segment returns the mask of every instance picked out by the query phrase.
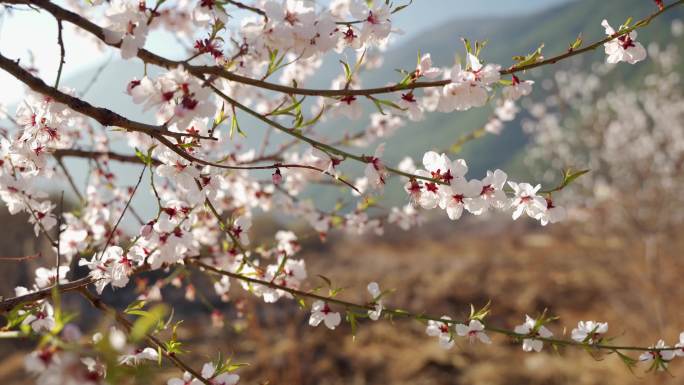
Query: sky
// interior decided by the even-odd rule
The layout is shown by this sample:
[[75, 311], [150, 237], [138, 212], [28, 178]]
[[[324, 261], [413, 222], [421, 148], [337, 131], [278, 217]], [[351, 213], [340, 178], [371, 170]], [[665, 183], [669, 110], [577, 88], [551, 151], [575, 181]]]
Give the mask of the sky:
[[[412, 5], [394, 16], [394, 25], [404, 33], [396, 38], [398, 43], [425, 30], [453, 19], [479, 17], [504, 17], [529, 13], [568, 1], [567, 0], [415, 0]], [[57, 72], [59, 57], [59, 47], [57, 43], [57, 23], [50, 15], [27, 10], [23, 11], [17, 10], [10, 15], [5, 11], [0, 14], [0, 53], [9, 58], [19, 58], [27, 64], [32, 54], [36, 68], [40, 69], [39, 75], [48, 83], [54, 82]], [[96, 67], [108, 58], [111, 52], [101, 52], [92, 41], [75, 31], [74, 27], [65, 22], [63, 38], [67, 49], [62, 78], [71, 78], [90, 68]], [[149, 36], [145, 48], [161, 55], [173, 57], [177, 52], [178, 44], [172, 36], [166, 32], [156, 31]], [[22, 96], [23, 88], [19, 81], [0, 71], [0, 104], [7, 106], [14, 105]], [[63, 6], [65, 1], [59, 0], [54, 2]], [[243, 14], [237, 13], [234, 18], [239, 19]], [[406, 0], [394, 0], [398, 5]]]

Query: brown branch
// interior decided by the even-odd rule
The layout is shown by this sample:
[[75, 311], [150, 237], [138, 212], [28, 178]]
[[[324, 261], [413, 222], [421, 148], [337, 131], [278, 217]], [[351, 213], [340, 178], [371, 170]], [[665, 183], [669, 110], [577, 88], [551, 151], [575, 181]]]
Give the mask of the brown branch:
[[59, 87], [60, 80], [62, 72], [63, 66], [65, 63], [65, 48], [62, 35], [63, 33], [63, 28], [61, 19], [56, 19], [58, 28], [58, 44], [60, 48], [60, 60], [57, 74], [54, 87], [57, 88]]
[[[69, 157], [85, 158], [90, 159], [101, 158], [105, 158], [125, 163], [137, 163], [141, 164], [143, 163], [141, 159], [134, 155], [127, 155], [109, 151], [91, 151], [75, 149], [57, 149], [52, 153], [56, 158]], [[162, 164], [156, 158], [151, 161], [155, 165]]]
[[[0, 315], [11, 310], [22, 303], [33, 302], [41, 300], [51, 296], [53, 288], [51, 286], [25, 295], [4, 299], [0, 303]], [[62, 293], [78, 290], [88, 285], [96, 282], [96, 280], [90, 277], [85, 277], [59, 286], [59, 292]]]
[[[218, 66], [195, 66], [182, 62], [167, 59], [144, 49], [139, 49], [137, 55], [140, 59], [147, 63], [169, 69], [184, 65], [188, 72], [197, 75], [209, 74], [240, 83], [287, 94], [309, 95], [314, 96], [336, 97], [353, 95], [360, 96], [389, 93], [405, 90], [443, 86], [452, 82], [448, 79], [428, 82], [413, 82], [405, 85], [399, 84], [383, 87], [363, 89], [344, 89], [340, 90], [318, 89], [309, 89], [285, 86], [239, 75]], [[593, 50], [604, 44], [630, 32], [635, 29], [648, 25], [653, 19], [679, 5], [684, 4], [684, 0], [678, 0], [635, 23], [632, 27], [621, 30], [614, 34], [583, 48], [569, 51], [541, 61], [521, 66], [514, 65], [499, 72], [503, 75], [511, 74], [542, 66], [556, 63], [567, 58]], [[1, 0], [1, 2], [11, 4], [23, 4], [37, 6], [52, 14], [55, 18], [67, 21], [93, 34], [106, 44], [103, 29], [97, 25], [77, 14], [56, 5], [47, 0]], [[120, 42], [108, 45], [119, 48]]]
[[258, 8], [251, 6], [245, 4], [239, 1], [233, 0], [227, 0], [227, 2], [237, 7], [237, 8], [244, 9], [262, 16], [263, 17], [267, 20], [268, 20], [266, 13], [262, 10]]
[[[206, 385], [213, 385], [213, 382], [205, 378], [198, 372], [178, 358], [176, 354], [168, 351], [165, 344], [153, 335], [148, 333], [144, 336], [146, 340], [160, 350], [165, 357], [175, 366], [181, 370], [186, 371]], [[97, 308], [105, 313], [112, 314], [117, 322], [125, 328], [127, 332], [130, 332], [134, 325], [122, 313], [107, 305], [98, 297], [93, 294], [85, 288], [81, 288], [80, 291], [85, 298], [91, 303], [93, 307]]]
[[79, 202], [84, 202], [84, 199], [78, 188], [75, 183], [72, 176], [69, 172], [66, 166], [62, 160], [61, 156], [57, 155], [53, 153], [58, 164], [62, 170], [66, 177], [69, 184], [79, 200]]
[[94, 119], [104, 126], [116, 126], [124, 128], [130, 131], [144, 133], [161, 140], [163, 135], [178, 138], [189, 137], [216, 140], [215, 138], [179, 133], [169, 131], [163, 126], [157, 126], [130, 120], [108, 109], [94, 106], [78, 98], [62, 92], [55, 88], [48, 85], [39, 78], [35, 77], [28, 71], [22, 68], [18, 63], [0, 54], [0, 67], [7, 72], [25, 84], [34, 91], [50, 97], [57, 102], [64, 104], [73, 110]]
[[[272, 289], [284, 291], [296, 297], [306, 298], [318, 300], [339, 305], [345, 308], [364, 311], [375, 310], [374, 304], [362, 304], [338, 299], [333, 296], [327, 296], [292, 288], [278, 284], [272, 281], [267, 281], [220, 269], [202, 262], [196, 258], [187, 262], [202, 270], [229, 277], [252, 284], [261, 285]], [[521, 334], [514, 331], [485, 324], [485, 330], [517, 339], [533, 339], [560, 346], [572, 346], [605, 350], [614, 352], [619, 350], [655, 352], [664, 351], [672, 351], [680, 349], [676, 347], [660, 348], [636, 346], [623, 346], [598, 343], [593, 344], [564, 339], [541, 337], [537, 335]], [[453, 325], [463, 322], [455, 319], [447, 320], [443, 318], [422, 313], [418, 314], [398, 309], [387, 308], [382, 309], [382, 315], [393, 317], [399, 317], [410, 318], [423, 321], [431, 320]]]

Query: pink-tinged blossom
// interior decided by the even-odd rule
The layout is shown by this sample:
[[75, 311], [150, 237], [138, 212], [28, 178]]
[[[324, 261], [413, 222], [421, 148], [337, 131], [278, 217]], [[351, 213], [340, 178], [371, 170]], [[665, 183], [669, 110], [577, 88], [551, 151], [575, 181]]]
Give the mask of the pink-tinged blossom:
[[[675, 350], [672, 349], [668, 350], [653, 350], [642, 353], [639, 357], [639, 361], [644, 362], [651, 362], [657, 359], [660, 363], [659, 370], [664, 370], [667, 366], [668, 362], [672, 360], [675, 356]], [[656, 345], [649, 347], [655, 349], [666, 349], [670, 348], [663, 340], [659, 340]]]
[[382, 293], [379, 286], [376, 282], [372, 282], [368, 284], [367, 289], [372, 298], [371, 305], [373, 306], [373, 310], [368, 310], [368, 314], [370, 319], [374, 321], [378, 320], [382, 314], [384, 307], [383, 303], [381, 299]]
[[[645, 59], [647, 55], [645, 48], [638, 42], [636, 42], [637, 35], [637, 31], [632, 31], [616, 38], [604, 44], [606, 54], [608, 55], [606, 61], [608, 64], [613, 64], [624, 61], [630, 64], [634, 64]], [[617, 33], [610, 25], [607, 20], [604, 19], [601, 24], [605, 29], [605, 33], [609, 36], [613, 36]], [[626, 27], [622, 26], [621, 25], [620, 30]]]
[[[35, 272], [35, 281], [37, 289], [43, 289], [52, 286], [56, 283], [57, 277], [57, 268], [50, 268], [38, 267]], [[59, 266], [59, 283], [62, 284], [67, 283], [66, 275], [70, 269], [68, 266]]]
[[23, 325], [30, 325], [31, 329], [36, 333], [47, 332], [51, 331], [55, 327], [54, 311], [52, 306], [47, 302], [43, 302], [37, 309], [29, 314], [22, 322]]
[[[205, 379], [209, 379], [212, 385], [234, 385], [238, 383], [240, 377], [236, 374], [232, 373], [223, 373], [217, 374], [216, 370], [216, 366], [212, 363], [205, 363], [202, 368], [200, 375]], [[191, 385], [198, 385], [202, 383], [199, 379], [195, 379]]]
[[679, 349], [675, 350], [675, 355], [679, 357], [684, 357], [684, 332], [681, 332], [679, 336], [679, 342], [674, 346], [677, 348]]
[[37, 237], [41, 231], [48, 231], [52, 229], [57, 223], [57, 219], [51, 211], [56, 207], [52, 202], [48, 201], [43, 201], [37, 205], [32, 208], [32, 214], [29, 218], [29, 222], [34, 224], [34, 232]]
[[460, 218], [464, 208], [468, 208], [468, 203], [479, 196], [482, 189], [482, 182], [475, 180], [468, 181], [459, 178], [454, 181], [445, 191], [441, 198], [440, 207], [446, 210], [449, 219], [456, 220]]
[[487, 344], [491, 344], [491, 340], [484, 331], [485, 329], [484, 325], [478, 320], [470, 320], [469, 325], [461, 324], [456, 324], [455, 329], [458, 335], [463, 337], [467, 337], [472, 344], [476, 339], [483, 343]]
[[538, 214], [537, 219], [540, 220], [541, 225], [544, 226], [550, 223], [557, 223], [566, 219], [567, 215], [565, 208], [557, 206], [554, 203], [550, 198], [546, 198], [546, 208]]
[[151, 361], [153, 362], [158, 361], [159, 357], [158, 353], [156, 349], [149, 347], [138, 349], [133, 350], [128, 354], [120, 355], [118, 361], [120, 365], [136, 366], [145, 362], [146, 361]]
[[507, 200], [506, 194], [503, 189], [507, 179], [507, 173], [497, 169], [493, 172], [488, 170], [487, 175], [481, 182], [482, 187], [478, 197], [469, 200], [466, 207], [468, 211], [475, 215], [480, 215], [488, 211], [491, 207], [500, 209], [505, 207]]
[[136, 3], [123, 0], [115, 0], [109, 7], [105, 13], [106, 21], [103, 30], [105, 42], [109, 44], [121, 44], [120, 51], [122, 59], [128, 59], [136, 56], [139, 49], [143, 48], [148, 33], [147, 16], [145, 12]]
[[511, 202], [511, 206], [514, 210], [512, 217], [515, 220], [519, 218], [525, 212], [529, 217], [536, 218], [546, 210], [546, 200], [542, 197], [536, 195], [542, 186], [540, 185], [533, 186], [528, 183], [518, 183], [509, 181], [508, 185], [513, 189], [514, 197]]
[[369, 186], [373, 189], [381, 192], [384, 188], [388, 175], [384, 165], [381, 159], [384, 153], [385, 146], [384, 142], [377, 147], [373, 156], [366, 157], [367, 165], [364, 174], [368, 181]]
[[361, 0], [352, 0], [349, 5], [349, 10], [352, 16], [358, 20], [363, 20], [360, 35], [360, 40], [379, 43], [385, 40], [390, 34], [392, 25], [390, 20], [391, 14], [389, 6], [383, 2], [375, 2], [371, 3]]
[[598, 343], [602, 340], [605, 334], [608, 330], [608, 325], [607, 323], [591, 321], [579, 321], [577, 328], [573, 329], [571, 333], [572, 339], [578, 342], [583, 343], [593, 344]]
[[241, 216], [236, 219], [230, 229], [231, 234], [237, 239], [240, 244], [245, 245], [249, 245], [249, 230], [252, 224], [251, 218], [246, 216]]
[[432, 67], [432, 61], [430, 53], [422, 55], [420, 59], [416, 69], [413, 77], [417, 79], [417, 78], [424, 77], [429, 79], [433, 79], [439, 76], [442, 72], [442, 70], [438, 68]]
[[316, 327], [322, 322], [324, 322], [325, 326], [333, 331], [340, 323], [341, 319], [340, 313], [332, 311], [327, 302], [320, 300], [316, 300], [312, 305], [312, 310], [311, 315], [309, 319], [309, 325]]
[[531, 337], [529, 338], [523, 338], [523, 351], [528, 352], [534, 351], [539, 352], [543, 349], [543, 341], [536, 338], [551, 338], [553, 335], [545, 326], [541, 325], [537, 326], [537, 321], [526, 314], [526, 319], [524, 323], [515, 327], [514, 332], [522, 336]]
[[450, 112], [456, 110], [460, 111], [467, 110], [473, 107], [481, 107], [485, 105], [489, 97], [488, 92], [492, 84], [499, 81], [500, 77], [499, 71], [501, 66], [492, 64], [482, 65], [479, 59], [469, 52], [466, 61], [466, 69], [462, 68], [458, 63], [451, 71], [450, 78], [452, 82], [445, 86], [442, 93], [439, 104], [439, 110], [445, 112]]
[[[448, 322], [429, 320], [426, 329], [426, 333], [428, 336], [437, 337], [439, 342], [440, 346], [445, 349], [450, 349], [454, 346], [454, 341], [451, 330], [450, 323]], [[441, 319], [447, 321], [451, 321], [451, 318], [447, 316], [442, 316]]]
[[512, 77], [512, 81], [511, 85], [506, 86], [502, 91], [504, 98], [508, 100], [515, 101], [519, 99], [520, 97], [529, 95], [532, 91], [532, 87], [535, 81], [529, 80], [520, 80], [517, 76], [513, 74]]

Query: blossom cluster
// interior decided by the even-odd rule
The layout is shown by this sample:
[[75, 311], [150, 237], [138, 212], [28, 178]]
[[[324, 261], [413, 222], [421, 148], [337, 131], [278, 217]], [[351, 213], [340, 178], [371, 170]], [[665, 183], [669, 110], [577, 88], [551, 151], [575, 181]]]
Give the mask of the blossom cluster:
[[430, 151], [425, 154], [423, 158], [424, 169], [416, 169], [411, 160], [404, 163], [403, 169], [423, 179], [412, 178], [403, 186], [412, 202], [424, 209], [433, 209], [437, 207], [444, 209], [451, 220], [460, 219], [464, 209], [475, 215], [485, 214], [491, 208], [513, 210], [512, 219], [517, 219], [524, 213], [530, 217], [538, 220], [544, 225], [557, 222], [563, 220], [566, 216], [564, 208], [555, 206], [550, 196], [545, 198], [539, 195], [541, 185], [532, 186], [531, 184], [508, 181], [508, 186], [514, 197], [509, 198], [506, 192], [507, 174], [501, 170], [488, 171], [486, 177], [481, 180], [474, 179], [468, 180], [465, 176], [468, 170], [466, 161], [462, 159], [451, 161], [447, 155]]
[[[64, 320], [59, 302], [41, 295], [77, 279], [71, 266], [81, 266], [98, 293], [129, 287], [133, 276], [144, 271], [175, 272], [169, 280], [137, 281], [138, 301], [162, 302], [166, 284], [184, 288], [186, 300], [196, 300], [196, 288], [182, 274], [193, 265], [207, 274], [217, 297], [230, 302], [231, 280], [237, 279], [243, 289], [267, 303], [309, 295], [312, 300], [308, 324], [335, 329], [344, 321], [333, 298], [306, 292], [308, 274], [305, 260], [299, 257], [302, 234], [279, 228], [267, 241], [255, 240], [252, 223], [259, 214], [276, 214], [303, 221], [322, 240], [337, 229], [353, 235], [383, 234], [388, 223], [407, 231], [425, 222], [423, 212], [440, 207], [454, 221], [466, 211], [477, 216], [496, 210], [509, 211], [514, 220], [525, 215], [545, 225], [563, 220], [567, 213], [553, 201], [552, 194], [565, 187], [543, 191], [540, 184], [513, 182], [503, 170], [487, 171], [482, 179], [467, 179], [468, 166], [464, 159], [451, 160], [444, 150], [426, 152], [418, 168], [410, 157], [391, 168], [385, 141], [409, 121], [422, 121], [428, 112], [452, 113], [491, 105], [494, 112], [482, 130], [496, 134], [520, 112], [516, 102], [532, 93], [534, 81], [520, 78], [525, 66], [545, 64], [539, 52], [504, 71], [503, 65], [486, 62], [479, 45], [466, 42], [465, 60], [446, 67], [434, 66], [430, 53], [419, 55], [415, 67], [402, 71], [403, 79], [382, 89], [363, 89], [360, 73], [380, 67], [382, 54], [396, 30], [391, 17], [404, 8], [383, 1], [333, 0], [327, 8], [306, 0], [257, 0], [252, 7], [231, 1], [203, 0], [157, 1], [152, 9], [144, 1], [122, 0], [71, 3], [78, 12], [58, 16], [60, 31], [67, 19], [103, 46], [116, 47], [123, 60], [143, 60], [146, 71], [120, 87], [143, 112], [154, 111], [156, 126], [121, 117], [115, 120], [121, 127], [112, 133], [92, 123], [91, 118], [109, 126], [117, 113], [87, 105], [76, 91], [58, 87], [42, 86], [45, 95], [29, 91], [10, 120], [12, 129], [0, 137], [0, 197], [11, 214], [26, 213], [36, 235], [47, 237], [60, 265], [35, 270], [35, 285], [15, 288], [15, 295], [39, 298], [16, 308], [16, 325], [25, 335], [40, 334], [47, 341], [26, 357], [25, 367], [42, 384], [101, 384], [107, 369], [95, 352], [115, 352], [117, 366], [136, 366], [160, 361], [162, 346], [143, 346], [118, 326], [84, 339], [80, 330]], [[455, 323], [446, 316], [428, 321], [426, 333], [439, 339], [440, 346], [452, 348], [456, 336], [491, 344], [482, 316]], [[615, 32], [605, 20], [602, 25], [611, 39], [604, 44], [608, 63], [638, 63], [647, 53], [637, 40], [635, 26], [623, 25]], [[151, 33], [164, 27], [189, 46], [186, 60], [170, 60], [144, 50]], [[234, 385], [240, 378], [224, 365], [206, 362], [199, 375], [189, 371], [167, 385], [197, 385], [207, 380], [214, 385]], [[539, 351], [553, 336], [544, 319], [527, 318], [512, 333], [527, 351]], [[363, 129], [335, 137], [318, 129], [317, 122], [340, 116], [355, 120], [366, 117], [364, 101], [379, 108]], [[326, 91], [302, 88], [333, 52], [356, 62], [341, 61], [343, 70]], [[68, 181], [80, 206], [70, 211], [50, 200], [39, 184], [51, 178]], [[328, 182], [346, 189], [335, 208], [325, 210], [308, 196], [310, 187]], [[385, 294], [374, 281], [367, 288], [370, 298], [360, 315], [377, 322], [387, 313]], [[385, 208], [375, 203], [391, 178], [399, 175], [408, 198], [403, 205]], [[579, 344], [600, 344], [608, 324], [586, 321], [572, 331], [572, 339]], [[259, 148], [243, 138], [246, 134], [240, 124], [240, 110], [269, 127]], [[156, 205], [156, 215], [140, 216], [130, 204], [143, 180], [151, 187], [148, 199]], [[84, 190], [79, 189], [61, 158], [72, 156], [89, 159]], [[623, 114], [607, 127], [606, 149], [617, 158], [622, 149]], [[141, 167], [137, 185], [124, 187], [110, 163], [122, 161]], [[681, 110], [665, 109], [649, 100], [640, 101], [644, 109], [662, 125], [679, 117]], [[677, 143], [665, 153], [678, 155], [684, 145], [657, 129], [653, 140], [640, 142], [657, 151], [663, 142]], [[640, 359], [667, 363], [684, 350], [650, 350]], [[44, 84], [29, 71], [3, 57], [3, 70], [12, 65], [29, 87]], [[630, 110], [634, 102], [616, 97], [602, 102], [613, 111]], [[132, 216], [139, 222], [139, 230], [132, 235], [120, 228], [121, 221]], [[294, 138], [292, 143], [271, 141], [271, 131]], [[234, 21], [234, 7], [250, 9], [250, 16]], [[121, 139], [135, 155], [112, 152]], [[53, 13], [60, 5], [32, 4]], [[148, 74], [147, 65], [163, 69], [157, 76]], [[222, 315], [212, 313], [214, 324], [222, 325]], [[347, 147], [361, 149], [362, 155], [353, 154]], [[667, 346], [660, 340], [654, 349]], [[663, 159], [654, 155], [652, 165]], [[684, 335], [676, 347], [684, 347]]]

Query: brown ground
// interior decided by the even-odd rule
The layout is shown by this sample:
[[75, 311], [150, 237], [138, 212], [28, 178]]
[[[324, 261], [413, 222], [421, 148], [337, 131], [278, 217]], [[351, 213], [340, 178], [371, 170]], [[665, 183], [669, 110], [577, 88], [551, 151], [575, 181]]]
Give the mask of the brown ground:
[[[314, 240], [303, 247], [311, 283], [319, 272], [332, 279], [335, 285], [347, 288], [340, 296], [357, 302], [367, 301], [366, 284], [375, 279], [383, 289], [397, 289], [388, 299], [389, 304], [416, 312], [465, 317], [470, 303], [481, 306], [491, 299], [494, 308], [488, 322], [510, 328], [522, 322], [525, 312], [535, 316], [545, 308], [562, 318], [550, 327], [556, 335], [568, 334], [580, 319], [593, 319], [610, 322], [610, 333], [621, 344], [651, 345], [661, 336], [672, 345], [684, 327], [684, 289], [682, 285], [684, 240], [665, 236], [650, 242], [648, 251], [641, 236], [570, 224], [541, 228], [535, 224], [513, 223], [505, 218], [490, 225], [473, 219], [459, 224], [438, 222], [411, 233], [394, 232], [383, 238], [337, 238], [323, 245]], [[219, 349], [225, 354], [235, 353], [236, 361], [251, 363], [240, 371], [242, 383], [299, 384], [463, 384], [475, 385], [558, 384], [680, 384], [684, 379], [684, 358], [672, 363], [670, 374], [645, 374], [643, 365], [632, 374], [613, 354], [598, 361], [584, 351], [563, 348], [558, 355], [547, 348], [543, 354], [522, 353], [521, 347], [498, 335], [491, 346], [470, 345], [462, 339], [454, 349], [445, 352], [424, 331], [424, 326], [415, 321], [400, 320], [379, 322], [362, 321], [354, 342], [348, 324], [330, 332], [322, 326], [315, 329], [306, 324], [308, 314], [291, 301], [283, 300], [276, 306], [250, 300], [244, 302], [246, 316], [238, 319], [234, 304], [240, 298], [248, 298], [234, 281], [232, 288], [233, 302], [225, 306], [226, 328], [211, 329], [207, 309], [178, 300], [176, 308], [185, 313], [181, 336], [187, 343], [196, 367], [205, 357], [214, 357]], [[10, 344], [2, 344], [0, 378], [1, 384], [23, 384], [20, 357], [8, 351]], [[179, 298], [179, 289], [170, 289], [168, 295]], [[26, 343], [14, 343], [13, 347], [26, 347]], [[407, 239], [414, 234], [421, 239]], [[170, 368], [167, 374], [178, 374]]]

